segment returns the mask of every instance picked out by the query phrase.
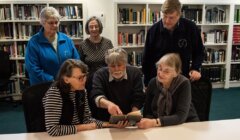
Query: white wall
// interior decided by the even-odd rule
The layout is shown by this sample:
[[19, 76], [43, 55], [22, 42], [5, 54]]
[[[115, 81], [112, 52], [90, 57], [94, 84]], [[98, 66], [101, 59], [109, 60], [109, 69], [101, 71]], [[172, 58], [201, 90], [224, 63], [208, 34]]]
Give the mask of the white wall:
[[113, 0], [86, 0], [87, 13], [87, 17], [95, 15], [96, 16], [101, 16], [99, 15], [103, 14], [104, 20], [103, 22], [104, 26], [102, 36], [109, 38], [113, 43], [114, 41], [114, 4]]

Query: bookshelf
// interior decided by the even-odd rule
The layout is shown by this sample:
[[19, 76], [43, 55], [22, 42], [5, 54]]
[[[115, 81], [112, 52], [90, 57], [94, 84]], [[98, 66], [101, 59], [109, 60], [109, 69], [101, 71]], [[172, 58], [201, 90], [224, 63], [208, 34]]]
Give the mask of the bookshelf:
[[[232, 73], [234, 73], [236, 68], [238, 73], [240, 66], [240, 42], [237, 44], [232, 44], [233, 36], [232, 32], [233, 32], [235, 26], [240, 27], [240, 4], [233, 4], [233, 2], [224, 1], [217, 4], [213, 2], [195, 0], [191, 2], [187, 1], [182, 1], [182, 16], [191, 20], [195, 22], [202, 34], [204, 45], [206, 49], [206, 53], [201, 71], [202, 75], [210, 78], [212, 82], [214, 88], [227, 88], [231, 87], [240, 86], [239, 74], [236, 77], [238, 76], [238, 80], [230, 80], [234, 77]], [[119, 0], [116, 0], [114, 4], [115, 13], [115, 40], [114, 45], [126, 49], [130, 54], [131, 58], [135, 59], [136, 63], [132, 63], [132, 59], [129, 63], [141, 67], [138, 63], [138, 56], [133, 54], [142, 54], [144, 47], [145, 40], [147, 31], [151, 26], [156, 21], [160, 20], [161, 16], [160, 11], [161, 5], [163, 1], [158, 2], [154, 1], [153, 2], [149, 1], [147, 2], [141, 1], [137, 2], [135, 1], [131, 2]], [[132, 43], [133, 34], [137, 34], [142, 31], [144, 33], [143, 42], [139, 43], [135, 41], [137, 43]], [[232, 60], [232, 52], [235, 45], [236, 52], [239, 54], [237, 62]], [[143, 17], [145, 22], [142, 22], [141, 15], [139, 20], [138, 11], [145, 11]], [[136, 12], [138, 16], [134, 16], [134, 12]], [[135, 17], [137, 17], [135, 22]]]
[[230, 85], [234, 87], [239, 87], [240, 85], [240, 33], [240, 4], [234, 6], [234, 21], [233, 26], [232, 43], [231, 57], [230, 74]]
[[12, 96], [17, 95], [21, 95], [21, 93], [24, 88], [24, 83], [27, 79], [25, 71], [25, 66], [24, 62], [25, 50], [27, 43], [31, 36], [38, 32], [41, 27], [39, 20], [39, 16], [41, 9], [47, 6], [52, 6], [56, 8], [59, 12], [62, 17], [60, 21], [59, 31], [66, 33], [70, 38], [72, 38], [76, 46], [77, 47], [80, 42], [84, 38], [85, 34], [84, 28], [83, 28], [85, 24], [86, 14], [84, 11], [86, 8], [83, 0], [74, 0], [69, 2], [62, 0], [57, 1], [55, 0], [48, 2], [43, 0], [37, 1], [31, 1], [27, 0], [17, 1], [12, 0], [12, 1], [7, 0], [5, 1], [0, 1], [0, 49], [9, 52], [10, 56], [9, 57], [12, 62], [12, 74], [11, 78], [15, 81], [13, 85], [9, 85], [10, 91], [8, 91], [6, 95], [0, 95], [0, 97]]

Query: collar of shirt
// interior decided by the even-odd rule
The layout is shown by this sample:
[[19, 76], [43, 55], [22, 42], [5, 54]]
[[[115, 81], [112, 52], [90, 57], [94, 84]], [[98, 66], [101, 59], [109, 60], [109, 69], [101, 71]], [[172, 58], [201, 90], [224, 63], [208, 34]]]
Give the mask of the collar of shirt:
[[109, 72], [109, 82], [116, 81], [120, 81], [124, 79], [126, 79], [127, 81], [128, 77], [126, 71], [123, 77], [124, 78], [119, 79], [115, 79]]

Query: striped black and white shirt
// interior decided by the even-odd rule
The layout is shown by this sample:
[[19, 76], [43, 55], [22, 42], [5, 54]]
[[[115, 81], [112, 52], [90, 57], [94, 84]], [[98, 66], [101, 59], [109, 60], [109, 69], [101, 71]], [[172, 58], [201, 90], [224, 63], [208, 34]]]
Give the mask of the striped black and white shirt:
[[70, 92], [69, 95], [70, 99], [73, 103], [74, 107], [74, 113], [72, 123], [72, 125], [61, 125], [60, 122], [61, 117], [62, 113], [62, 104], [63, 106], [62, 100], [63, 102], [60, 92], [59, 88], [55, 87], [57, 86], [52, 86], [47, 92], [44, 98], [43, 99], [43, 104], [45, 112], [45, 123], [47, 132], [52, 136], [57, 136], [73, 134], [77, 133], [77, 129], [75, 125], [80, 124], [80, 120], [79, 120], [77, 112], [82, 113], [81, 115], [83, 115], [83, 123], [85, 124], [95, 122], [97, 126], [97, 128], [102, 128], [102, 126], [103, 122], [101, 121], [96, 120], [91, 117], [91, 112], [89, 108], [87, 97], [87, 94], [85, 94], [84, 111], [85, 112], [81, 112], [77, 111], [76, 102], [75, 103], [76, 93], [74, 92]]

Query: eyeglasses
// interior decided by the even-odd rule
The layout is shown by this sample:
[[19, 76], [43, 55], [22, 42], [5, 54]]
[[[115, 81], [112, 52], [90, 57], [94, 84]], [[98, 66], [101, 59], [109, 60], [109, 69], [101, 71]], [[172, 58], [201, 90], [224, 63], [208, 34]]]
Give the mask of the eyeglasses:
[[83, 79], [86, 78], [87, 74], [88, 73], [81, 75], [77, 77], [78, 76], [72, 76], [72, 78], [74, 78], [80, 81], [81, 81], [85, 80]]
[[173, 68], [169, 69], [171, 68], [162, 69], [164, 68], [159, 67], [158, 66], [157, 71], [163, 73], [161, 74], [167, 75], [173, 72], [175, 70]]
[[57, 26], [59, 23], [59, 21], [47, 21], [46, 23], [50, 25], [51, 25], [51, 26], [56, 24]]

